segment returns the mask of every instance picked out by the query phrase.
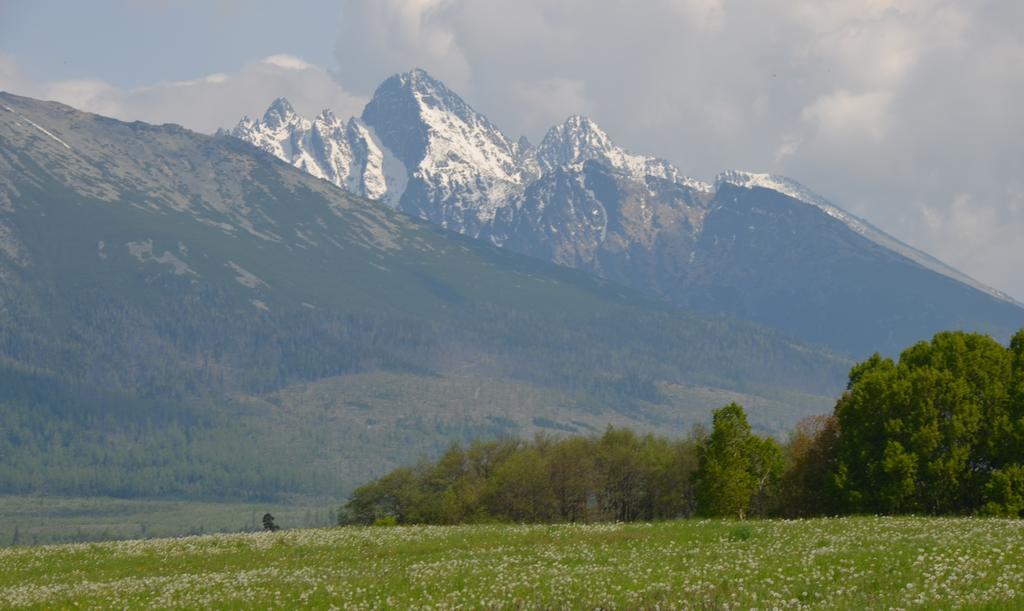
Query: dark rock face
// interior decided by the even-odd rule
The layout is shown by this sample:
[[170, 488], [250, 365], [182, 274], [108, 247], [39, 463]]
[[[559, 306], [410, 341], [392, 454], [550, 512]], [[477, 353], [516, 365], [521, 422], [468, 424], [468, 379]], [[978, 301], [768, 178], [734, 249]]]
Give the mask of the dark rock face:
[[425, 154], [429, 139], [428, 126], [420, 120], [419, 112], [420, 107], [412, 93], [411, 80], [404, 75], [396, 75], [383, 82], [362, 112], [362, 120], [374, 128], [382, 144], [388, 148], [408, 168], [416, 167]]

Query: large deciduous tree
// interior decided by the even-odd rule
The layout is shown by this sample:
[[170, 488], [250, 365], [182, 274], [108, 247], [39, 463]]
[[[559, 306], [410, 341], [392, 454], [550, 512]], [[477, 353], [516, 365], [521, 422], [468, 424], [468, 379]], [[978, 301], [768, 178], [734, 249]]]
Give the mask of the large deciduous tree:
[[1014, 353], [987, 336], [960, 332], [946, 332], [904, 350], [898, 363], [876, 355], [852, 369], [848, 391], [837, 404], [835, 413], [840, 431], [835, 483], [847, 510], [887, 513], [922, 512], [936, 514], [960, 513], [980, 508], [993, 472], [1019, 460], [1020, 417], [1014, 414]]
[[779, 447], [771, 438], [760, 438], [752, 433], [743, 408], [734, 402], [714, 412], [711, 435], [698, 447], [699, 466], [695, 476], [697, 507], [700, 514], [707, 516], [734, 516], [745, 519], [755, 501], [758, 509], [765, 510], [768, 504], [768, 500], [783, 471], [783, 457]]

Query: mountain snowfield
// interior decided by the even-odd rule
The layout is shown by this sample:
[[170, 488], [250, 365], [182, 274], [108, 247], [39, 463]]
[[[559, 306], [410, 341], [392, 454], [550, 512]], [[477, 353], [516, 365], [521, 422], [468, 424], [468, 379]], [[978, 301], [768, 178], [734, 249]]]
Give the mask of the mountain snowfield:
[[[245, 117], [229, 134], [352, 193], [376, 200], [446, 229], [660, 295], [678, 305], [754, 320], [784, 329], [802, 340], [820, 342], [851, 353], [893, 349], [947, 327], [966, 327], [1002, 335], [1024, 322], [1024, 310], [1011, 298], [914, 249], [789, 178], [728, 170], [709, 183], [687, 176], [668, 161], [622, 150], [594, 120], [577, 114], [551, 128], [538, 146], [512, 139], [443, 84], [419, 69], [390, 77], [380, 85], [360, 117], [341, 122], [327, 109], [312, 121], [298, 116], [283, 98], [275, 101], [260, 121]], [[784, 280], [773, 270], [796, 239], [805, 251], [792, 254], [813, 278]], [[895, 290], [878, 282], [864, 265], [839, 271], [859, 260], [908, 276], [892, 285], [903, 294], [878, 298], [879, 292]], [[871, 294], [878, 312], [849, 313], [850, 301], [861, 301]], [[737, 256], [755, 244], [761, 250], [746, 261], [752, 269], [738, 268]], [[766, 237], [764, 221], [778, 215], [786, 221], [767, 225], [779, 233]], [[927, 304], [924, 318], [909, 310], [914, 302]], [[964, 286], [979, 294], [969, 298], [958, 294]], [[803, 303], [807, 316], [791, 306], [794, 299]], [[809, 217], [792, 206], [803, 206], [816, 212]], [[729, 233], [708, 233], [709, 225]]]

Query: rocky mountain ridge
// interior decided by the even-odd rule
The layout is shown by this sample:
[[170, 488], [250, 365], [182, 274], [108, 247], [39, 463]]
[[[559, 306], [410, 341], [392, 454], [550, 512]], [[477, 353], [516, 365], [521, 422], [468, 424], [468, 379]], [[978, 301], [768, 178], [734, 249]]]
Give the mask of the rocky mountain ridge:
[[[776, 325], [803, 340], [819, 342], [856, 355], [875, 349], [891, 350], [944, 328], [959, 326], [1005, 335], [1024, 322], [1024, 310], [1012, 299], [896, 239], [787, 177], [738, 171], [723, 172], [711, 184], [687, 176], [668, 161], [622, 150], [594, 120], [577, 114], [549, 130], [538, 146], [515, 142], [443, 84], [419, 69], [384, 80], [359, 118], [331, 123], [326, 112], [311, 122], [297, 117], [279, 99], [260, 122], [245, 119], [229, 133], [351, 192], [380, 201], [446, 229], [660, 295], [676, 304]], [[907, 265], [905, 284], [888, 307], [907, 307], [906, 291], [917, 291], [916, 300], [928, 302], [958, 301], [946, 292], [973, 291], [968, 311], [950, 310], [941, 303], [929, 304], [921, 321], [903, 329], [877, 328], [877, 322], [847, 309], [848, 302], [834, 302], [837, 283], [851, 280], [837, 276], [837, 270], [803, 258], [817, 276], [791, 279], [795, 287], [763, 277], [795, 241], [823, 249], [807, 256], [843, 264], [859, 259], [866, 265]], [[779, 233], [770, 240], [754, 239], [763, 249], [748, 264], [765, 268], [755, 288], [728, 280], [748, 273], [734, 266], [736, 246], [746, 246], [767, 212], [759, 206], [746, 208], [745, 226], [729, 224], [730, 234], [714, 235], [707, 231], [707, 219], [736, 211], [737, 189], [761, 202], [782, 197], [784, 216], [801, 224], [771, 225]], [[810, 294], [819, 309], [807, 313], [816, 318], [846, 311], [854, 320], [832, 317], [837, 325], [853, 325], [858, 332], [829, 331], [824, 320], [812, 330], [801, 321], [780, 315], [793, 309], [777, 301], [781, 294], [807, 303], [805, 282], [828, 294]], [[860, 296], [881, 291], [862, 264], [853, 275], [862, 283], [851, 288]], [[360, 147], [374, 154], [359, 157], [353, 152]], [[392, 159], [389, 169], [372, 159]], [[913, 320], [912, 312], [901, 312], [899, 320]], [[840, 242], [845, 245], [842, 251], [829, 250]]]

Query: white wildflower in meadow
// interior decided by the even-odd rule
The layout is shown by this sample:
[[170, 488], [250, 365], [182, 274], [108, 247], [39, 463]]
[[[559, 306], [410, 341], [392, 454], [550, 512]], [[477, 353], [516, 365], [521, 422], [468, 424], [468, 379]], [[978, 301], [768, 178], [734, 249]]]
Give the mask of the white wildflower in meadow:
[[1024, 525], [1020, 521], [898, 518], [856, 518], [797, 521], [726, 522], [692, 521], [629, 525], [619, 524], [524, 526], [520, 525], [319, 529], [0, 550], [0, 607], [195, 607], [246, 606], [274, 608], [316, 607], [352, 609], [389, 608], [653, 608], [789, 609], [955, 607], [1024, 604], [1024, 559]]

